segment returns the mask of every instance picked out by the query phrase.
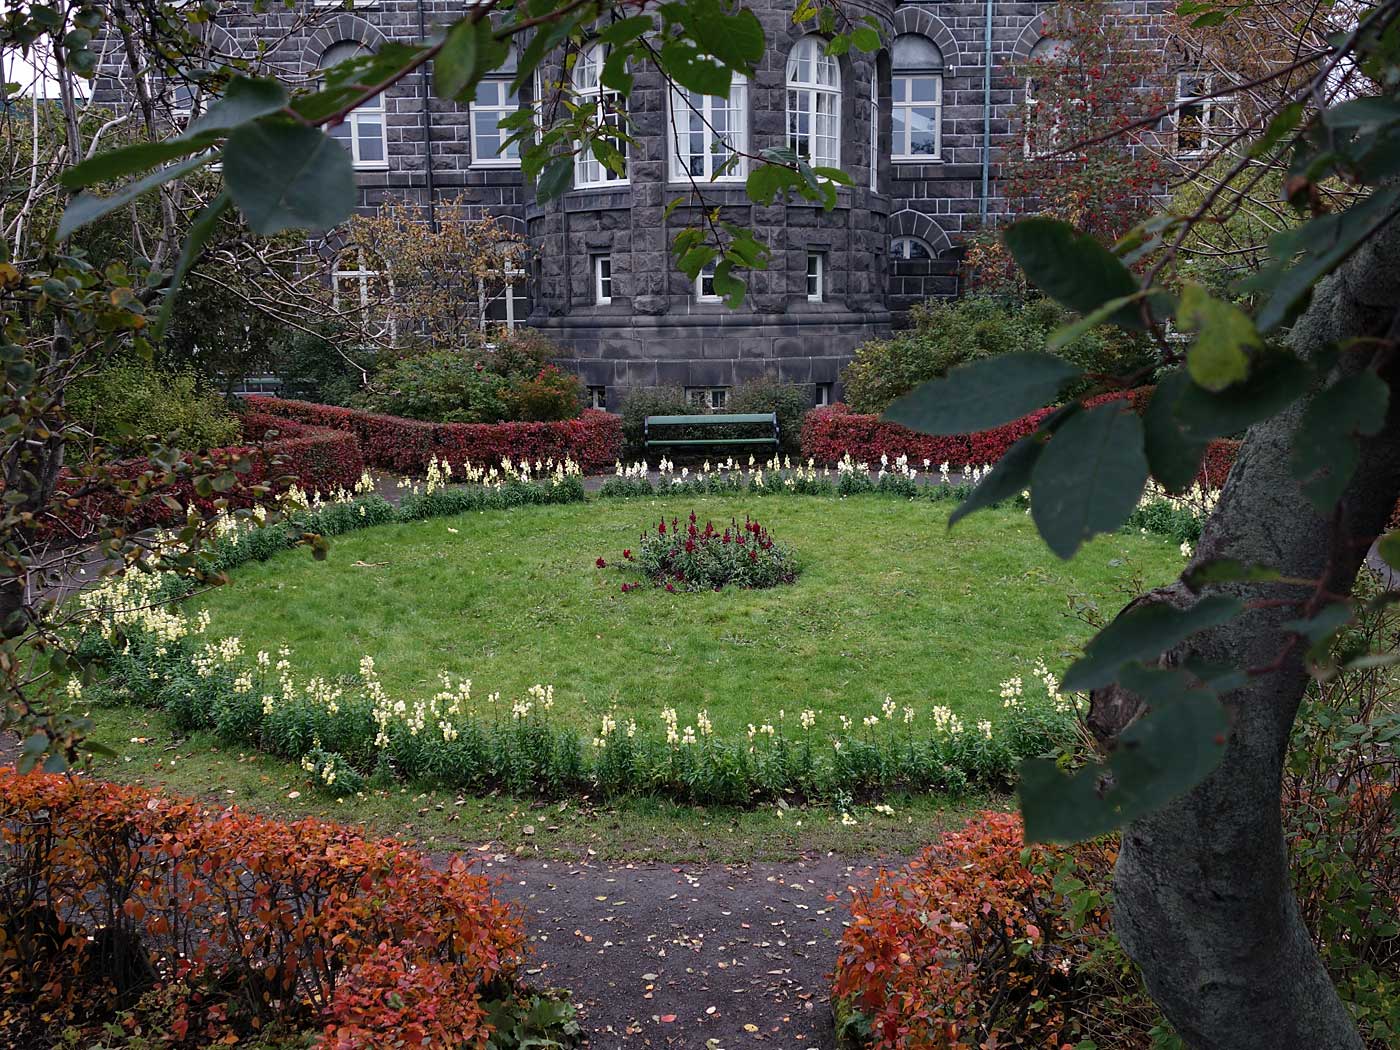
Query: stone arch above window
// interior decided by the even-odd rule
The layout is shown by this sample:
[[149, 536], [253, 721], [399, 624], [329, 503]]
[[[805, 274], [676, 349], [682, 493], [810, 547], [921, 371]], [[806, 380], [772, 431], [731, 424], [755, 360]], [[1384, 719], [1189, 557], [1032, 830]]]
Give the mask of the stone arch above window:
[[319, 25], [307, 39], [302, 59], [302, 74], [311, 77], [321, 68], [323, 56], [331, 48], [340, 43], [355, 43], [371, 51], [377, 51], [388, 39], [383, 32], [364, 18], [348, 13], [341, 13]]
[[1022, 29], [1012, 49], [1012, 61], [1018, 61], [1028, 59], [1039, 42], [1046, 39], [1046, 22], [1044, 12], [1033, 17]]
[[924, 243], [930, 250], [934, 257], [940, 256], [952, 248], [952, 243], [947, 234], [932, 217], [921, 212], [906, 208], [890, 216], [888, 231], [891, 243], [904, 238], [914, 238]]
[[941, 19], [930, 11], [905, 5], [896, 11], [891, 21], [891, 32], [894, 37], [907, 34], [927, 38], [935, 45], [942, 57], [945, 68], [951, 69], [960, 65], [962, 60], [957, 40]]

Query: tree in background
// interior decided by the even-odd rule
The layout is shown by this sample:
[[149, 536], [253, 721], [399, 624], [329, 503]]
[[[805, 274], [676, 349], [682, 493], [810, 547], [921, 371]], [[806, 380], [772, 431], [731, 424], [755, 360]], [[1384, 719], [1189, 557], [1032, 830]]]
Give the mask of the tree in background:
[[[1145, 16], [1127, 14], [1105, 0], [1062, 2], [1046, 12], [1042, 45], [1025, 60], [1010, 65], [1004, 84], [1025, 100], [1013, 121], [1013, 134], [998, 160], [1008, 216], [1051, 215], [1110, 241], [1120, 237], [1151, 209], [1163, 190], [1167, 171], [1153, 119], [1168, 98], [1168, 76], [1159, 44], [1149, 44]], [[1018, 268], [993, 231], [986, 231], [970, 245], [965, 264], [971, 283], [982, 292], [1024, 298], [1025, 286]]]

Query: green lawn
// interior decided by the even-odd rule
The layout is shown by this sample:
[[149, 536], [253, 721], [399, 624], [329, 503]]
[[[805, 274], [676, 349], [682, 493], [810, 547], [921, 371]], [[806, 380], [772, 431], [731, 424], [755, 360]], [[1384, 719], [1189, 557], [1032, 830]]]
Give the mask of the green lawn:
[[[1071, 563], [1059, 563], [1040, 543], [1025, 512], [1009, 509], [982, 513], [946, 531], [950, 503], [908, 502], [871, 496], [848, 499], [805, 497], [612, 500], [468, 515], [371, 529], [335, 540], [327, 563], [295, 551], [235, 571], [231, 584], [198, 600], [213, 613], [212, 636], [239, 635], [251, 653], [290, 644], [298, 677], [353, 675], [363, 654], [371, 654], [390, 696], [409, 698], [437, 691], [439, 670], [472, 677], [477, 700], [498, 689], [508, 701], [537, 682], [556, 686], [556, 716], [591, 730], [607, 709], [658, 725], [661, 708], [675, 706], [684, 725], [706, 707], [721, 737], [808, 707], [858, 718], [876, 711], [887, 693], [901, 706], [947, 705], [970, 720], [999, 710], [998, 683], [1041, 657], [1060, 670], [1091, 631], [1066, 600], [1095, 602], [1106, 615], [1119, 609], [1134, 587], [1167, 581], [1182, 565], [1176, 545], [1157, 536], [1102, 537]], [[804, 566], [797, 583], [769, 590], [670, 594], [649, 588], [623, 595], [612, 562], [663, 514], [685, 516], [692, 508], [718, 525], [750, 511], [798, 553]]]

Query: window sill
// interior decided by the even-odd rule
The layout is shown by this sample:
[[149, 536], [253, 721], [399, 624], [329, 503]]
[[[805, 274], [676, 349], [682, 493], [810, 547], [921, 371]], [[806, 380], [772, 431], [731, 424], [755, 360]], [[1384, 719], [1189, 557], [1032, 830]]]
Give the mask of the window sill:
[[352, 166], [355, 171], [376, 172], [385, 171], [389, 170], [389, 165], [387, 161], [382, 162], [353, 162]]
[[505, 170], [520, 170], [521, 164], [517, 158], [513, 160], [473, 160], [470, 165], [470, 169]]
[[944, 163], [944, 158], [940, 156], [909, 157], [907, 156], [895, 156], [891, 157], [891, 162], [900, 165], [911, 165], [938, 164]]
[[575, 184], [571, 189], [577, 191], [605, 191], [615, 189], [621, 189], [630, 188], [630, 180], [620, 180], [611, 182], [599, 183], [595, 183]]

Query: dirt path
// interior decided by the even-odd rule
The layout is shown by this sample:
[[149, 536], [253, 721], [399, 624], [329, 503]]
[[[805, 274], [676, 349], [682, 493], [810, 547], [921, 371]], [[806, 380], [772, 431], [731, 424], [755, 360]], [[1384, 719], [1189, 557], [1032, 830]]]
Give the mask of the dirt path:
[[718, 865], [596, 864], [525, 861], [499, 854], [485, 861], [482, 870], [502, 878], [501, 894], [522, 904], [536, 955], [528, 974], [533, 982], [572, 989], [594, 1050], [644, 1047], [725, 1050], [757, 1045], [826, 1050], [835, 1046], [828, 988], [845, 911], [827, 896], [872, 878], [872, 862], [826, 857], [790, 864]]

